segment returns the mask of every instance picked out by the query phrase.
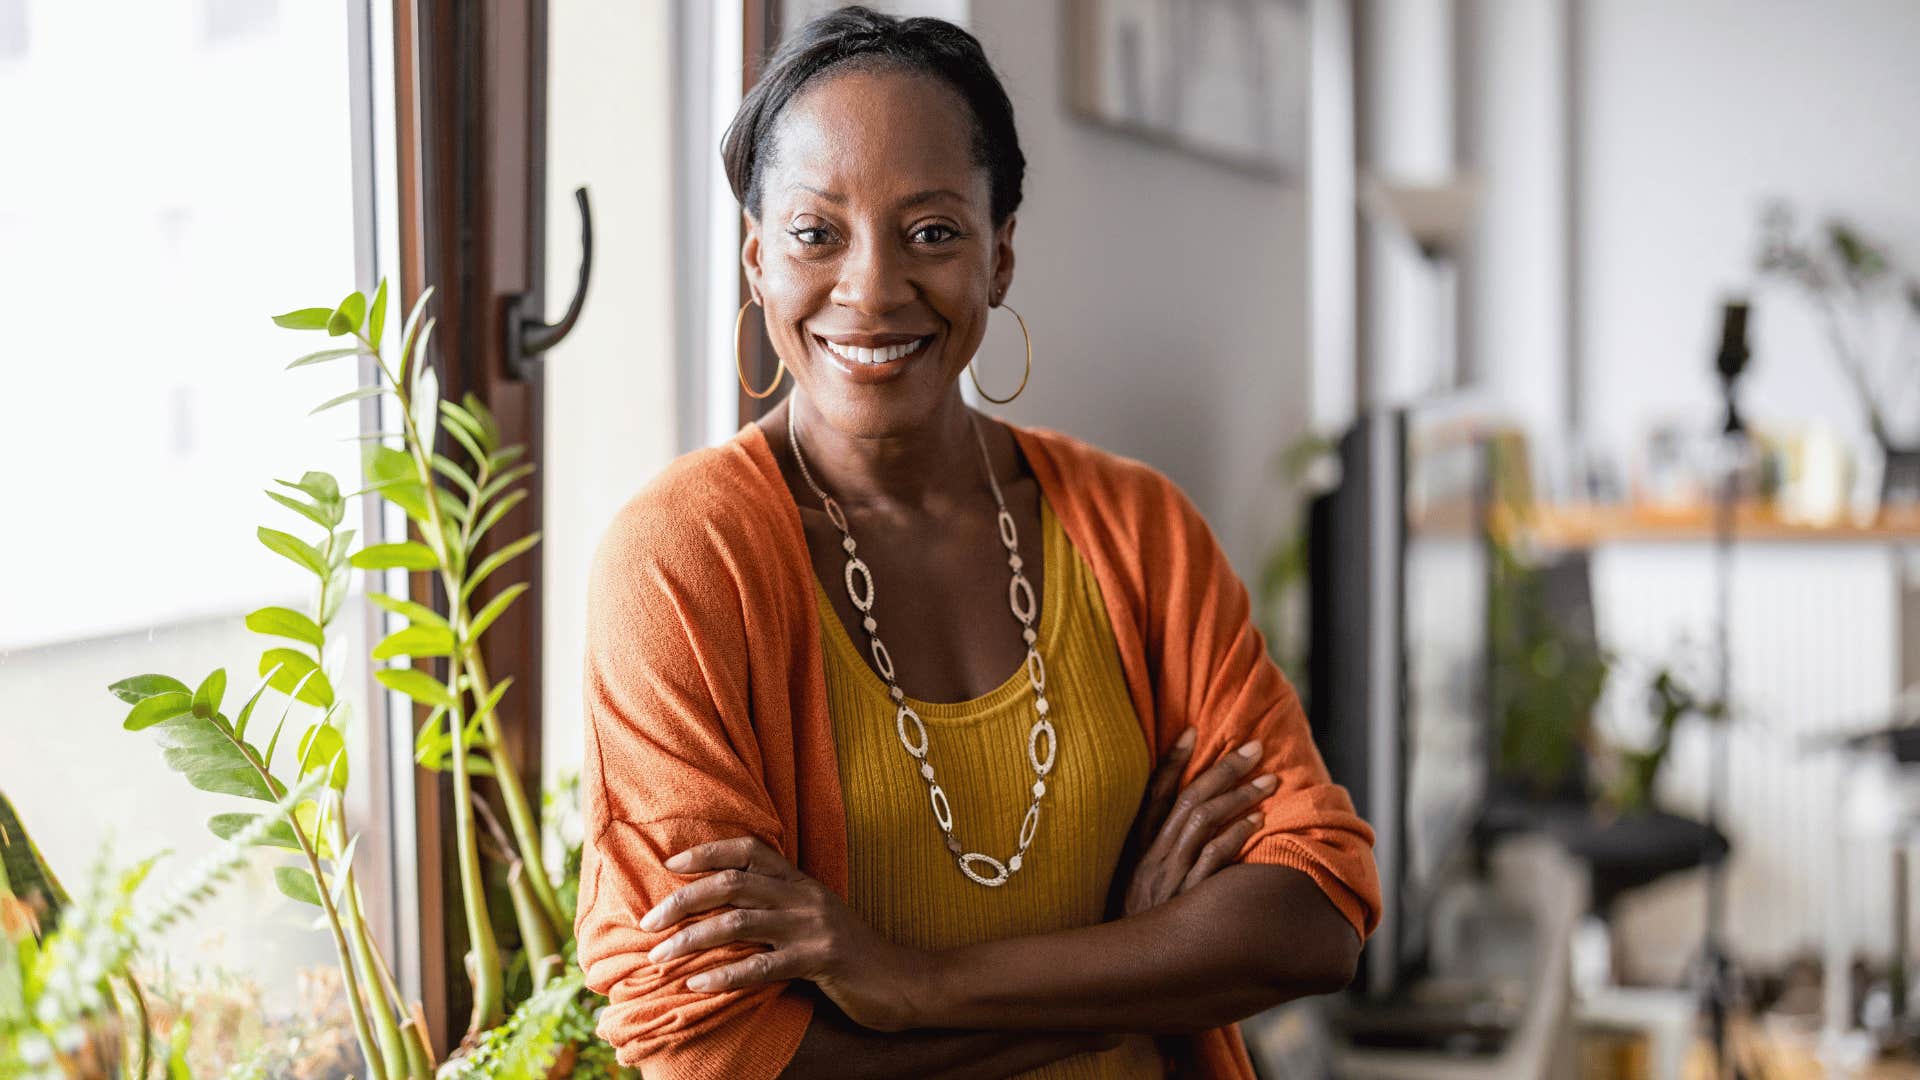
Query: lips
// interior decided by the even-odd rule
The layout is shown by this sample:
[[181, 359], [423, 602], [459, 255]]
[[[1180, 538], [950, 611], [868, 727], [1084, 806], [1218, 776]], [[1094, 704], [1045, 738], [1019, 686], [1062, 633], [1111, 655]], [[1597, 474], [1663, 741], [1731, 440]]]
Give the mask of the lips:
[[819, 334], [809, 334], [821, 357], [849, 381], [858, 384], [875, 384], [890, 381], [900, 376], [935, 349], [937, 334], [916, 335], [902, 334], [834, 335], [831, 339]]

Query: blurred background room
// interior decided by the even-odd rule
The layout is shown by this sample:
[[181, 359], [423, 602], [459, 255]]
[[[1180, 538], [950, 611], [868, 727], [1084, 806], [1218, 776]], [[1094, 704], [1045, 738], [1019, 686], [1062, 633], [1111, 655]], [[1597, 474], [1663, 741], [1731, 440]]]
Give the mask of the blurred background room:
[[[1033, 332], [1032, 384], [999, 416], [1066, 432], [1162, 469], [1195, 500], [1250, 589], [1268, 647], [1302, 692], [1323, 756], [1374, 828], [1387, 912], [1349, 992], [1277, 1009], [1242, 1026], [1263, 1077], [1920, 1077], [1919, 933], [1908, 860], [1920, 803], [1920, 2], [1856, 0], [895, 0], [882, 10], [946, 17], [977, 34], [1008, 86], [1029, 166], [1010, 297]], [[78, 992], [48, 1016], [120, 1015], [118, 1037], [86, 1036], [98, 1063], [131, 1058], [130, 1025], [193, 1075], [360, 1075], [370, 1055], [443, 1057], [485, 1012], [490, 1051], [605, 1076], [590, 1030], [596, 1000], [563, 965], [575, 894], [587, 567], [614, 511], [676, 455], [724, 440], [780, 400], [746, 397], [735, 373], [742, 223], [717, 154], [722, 131], [771, 48], [828, 0], [0, 0], [0, 294], [13, 302], [0, 413], [1, 968], [32, 974], [52, 911], [118, 928], [114, 1008]], [[403, 655], [440, 656], [497, 691], [463, 771], [431, 692], [381, 669]], [[332, 790], [290, 813], [300, 837], [213, 869], [248, 794], [263, 808], [329, 761]], [[457, 522], [474, 567], [464, 583], [409, 562], [407, 539]], [[497, 1001], [472, 980], [470, 893], [500, 933]], [[989, 386], [1014, 385], [1020, 330], [996, 315], [979, 356]], [[0, 977], [0, 1053], [32, 1044], [25, 980]], [[434, 648], [451, 594], [487, 612], [485, 641]], [[766, 386], [776, 359], [749, 319], [743, 373]], [[409, 318], [428, 285], [433, 332], [415, 340]], [[164, 852], [139, 890], [120, 873]], [[264, 733], [289, 713], [277, 761]], [[163, 919], [169, 887], [192, 901]]]

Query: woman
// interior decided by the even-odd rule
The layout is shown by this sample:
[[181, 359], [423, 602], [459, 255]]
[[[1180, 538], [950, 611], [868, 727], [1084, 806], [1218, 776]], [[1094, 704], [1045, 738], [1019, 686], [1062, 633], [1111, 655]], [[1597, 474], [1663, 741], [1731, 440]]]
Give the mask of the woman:
[[1324, 771], [1293, 693], [1249, 623], [1248, 599], [1192, 505], [1158, 472], [1051, 432], [1016, 428], [973, 413], [957, 383], [1013, 282], [1015, 217], [1024, 167], [1008, 99], [974, 38], [950, 24], [849, 8], [811, 22], [781, 49], [729, 128], [723, 155], [747, 222], [742, 264], [793, 393], [723, 446], [683, 456], [624, 510], [601, 545], [593, 587], [588, 669], [588, 824], [577, 938], [589, 984], [611, 997], [599, 1031], [651, 1077], [893, 1076], [1252, 1077], [1234, 1022], [1287, 999], [1344, 986], [1380, 909], [1368, 829]]

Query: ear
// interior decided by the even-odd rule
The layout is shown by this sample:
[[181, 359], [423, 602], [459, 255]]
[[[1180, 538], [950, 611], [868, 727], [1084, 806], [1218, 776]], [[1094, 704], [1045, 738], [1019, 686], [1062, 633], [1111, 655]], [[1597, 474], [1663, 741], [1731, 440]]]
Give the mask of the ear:
[[1011, 215], [996, 229], [993, 244], [993, 256], [989, 295], [995, 307], [1007, 293], [1011, 285], [1015, 264], [1013, 238], [1018, 215]]
[[761, 287], [762, 268], [761, 263], [761, 242], [759, 224], [754, 218], [743, 210], [744, 237], [742, 245], [741, 256], [742, 265], [752, 297], [757, 301], [763, 295]]

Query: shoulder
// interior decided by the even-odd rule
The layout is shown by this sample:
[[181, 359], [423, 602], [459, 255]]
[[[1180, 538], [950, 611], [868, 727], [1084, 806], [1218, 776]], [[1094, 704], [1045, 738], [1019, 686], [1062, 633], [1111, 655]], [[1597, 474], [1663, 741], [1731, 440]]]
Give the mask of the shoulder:
[[1074, 436], [1044, 427], [1015, 427], [1036, 470], [1050, 471], [1051, 489], [1086, 505], [1089, 510], [1110, 519], [1125, 520], [1141, 528], [1159, 524], [1183, 524], [1199, 516], [1191, 501], [1172, 479], [1146, 462], [1105, 449]]
[[717, 446], [694, 450], [675, 459], [627, 501], [616, 513], [601, 536], [594, 561], [595, 576], [601, 578], [648, 567], [660, 569], [701, 567], [709, 570], [763, 559], [780, 545], [784, 522], [780, 512], [785, 494], [750, 450], [745, 433]]

